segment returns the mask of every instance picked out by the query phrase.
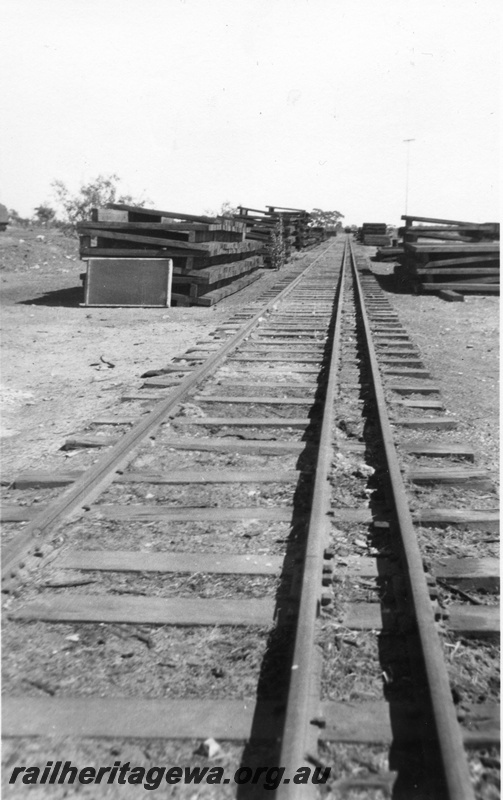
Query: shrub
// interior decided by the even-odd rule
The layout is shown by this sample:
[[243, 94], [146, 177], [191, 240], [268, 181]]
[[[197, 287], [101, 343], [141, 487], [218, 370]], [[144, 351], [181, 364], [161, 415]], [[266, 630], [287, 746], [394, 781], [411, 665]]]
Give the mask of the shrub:
[[110, 175], [100, 175], [86, 184], [82, 184], [79, 191], [73, 195], [62, 180], [55, 180], [52, 185], [57, 201], [62, 208], [67, 222], [74, 226], [77, 222], [84, 221], [90, 218], [91, 208], [102, 207], [109, 203], [123, 203], [142, 207], [151, 200], [144, 199], [140, 200], [134, 198], [130, 195], [120, 193], [118, 185], [120, 179], [116, 174]]

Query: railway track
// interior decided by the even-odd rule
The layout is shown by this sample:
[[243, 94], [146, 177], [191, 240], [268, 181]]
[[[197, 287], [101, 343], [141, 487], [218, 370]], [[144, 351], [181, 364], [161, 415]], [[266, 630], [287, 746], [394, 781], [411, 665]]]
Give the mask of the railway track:
[[[497, 662], [497, 563], [491, 556], [489, 533], [497, 523], [489, 476], [474, 466], [472, 449], [456, 439], [455, 420], [444, 409], [439, 390], [363, 258], [348, 242], [338, 240], [316, 251], [310, 267], [281, 281], [261, 302], [240, 312], [136, 392], [126, 396], [130, 408], [97, 420], [66, 445], [104, 448], [96, 463], [81, 473], [17, 475], [8, 494], [23, 493], [27, 504], [3, 508], [10, 538], [3, 557], [5, 666], [4, 733], [14, 754], [29, 753], [33, 737], [67, 736], [76, 755], [103, 764], [120, 755], [121, 762], [198, 764], [197, 746], [208, 737], [222, 744], [222, 756], [228, 785], [206, 786], [202, 797], [249, 797], [308, 798], [330, 788], [334, 797], [389, 797], [463, 800], [480, 796], [480, 776], [498, 742], [496, 692], [458, 698], [453, 681], [452, 653], [469, 665], [474, 649], [491, 671]], [[36, 755], [41, 767], [60, 758], [46, 737]], [[478, 537], [477, 556], [463, 556], [466, 540]], [[28, 504], [43, 491], [48, 502]], [[452, 557], [452, 541], [459, 543], [459, 556]]]

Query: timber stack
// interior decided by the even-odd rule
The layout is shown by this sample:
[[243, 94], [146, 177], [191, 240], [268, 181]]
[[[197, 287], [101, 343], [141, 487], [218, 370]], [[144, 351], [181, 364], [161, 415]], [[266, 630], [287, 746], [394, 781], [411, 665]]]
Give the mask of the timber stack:
[[[154, 283], [160, 284], [153, 272], [153, 264], [166, 264], [169, 258], [172, 262], [172, 283], [171, 300], [182, 305], [213, 305], [226, 296], [238, 291], [258, 278], [263, 264], [261, 243], [246, 238], [246, 225], [232, 218], [199, 216], [113, 203], [103, 208], [93, 209], [91, 220], [79, 223], [80, 258], [88, 261], [87, 281], [90, 277], [90, 265], [103, 271], [115, 265], [117, 289], [123, 279], [139, 285], [147, 273], [153, 277], [148, 286], [144, 287], [142, 302], [124, 303], [122, 293], [117, 293], [119, 302], [85, 303], [100, 305], [162, 305], [167, 303], [155, 302]], [[106, 296], [113, 296], [113, 287]]]
[[284, 221], [284, 225], [287, 224], [293, 237], [289, 240], [289, 244], [294, 246], [298, 251], [315, 246], [326, 239], [325, 229], [321, 227], [311, 226], [311, 215], [304, 209], [287, 208], [274, 206], [268, 206], [268, 212], [273, 215], [281, 215]]
[[363, 223], [362, 227], [358, 231], [358, 239], [363, 245], [370, 246], [388, 246], [391, 244], [389, 235], [387, 233], [387, 225], [384, 223]]
[[500, 277], [499, 258], [499, 244], [500, 232], [498, 223], [486, 223], [480, 224], [453, 220], [402, 215], [405, 226], [399, 230], [404, 242], [404, 264], [410, 275], [420, 290], [426, 292], [436, 292], [443, 291], [459, 293], [475, 292], [487, 294], [492, 293], [499, 293]]
[[291, 257], [293, 250], [301, 250], [313, 247], [326, 239], [325, 229], [321, 227], [314, 227], [310, 225], [311, 216], [307, 210], [273, 206], [267, 206], [266, 210], [257, 209], [243, 206], [239, 206], [233, 219], [246, 223], [247, 228], [246, 239], [261, 242], [263, 247], [262, 252], [265, 267], [272, 268], [277, 268]]
[[246, 226], [246, 240], [259, 243], [261, 254], [266, 268], [279, 268], [287, 261], [291, 254], [292, 246], [294, 242], [294, 228], [282, 215], [278, 215], [259, 209], [243, 206], [239, 206], [233, 218]]

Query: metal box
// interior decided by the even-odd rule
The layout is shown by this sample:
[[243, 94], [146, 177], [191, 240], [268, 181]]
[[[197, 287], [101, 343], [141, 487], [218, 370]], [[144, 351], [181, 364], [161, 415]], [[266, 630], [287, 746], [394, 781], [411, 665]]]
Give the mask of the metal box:
[[169, 307], [171, 303], [171, 292], [173, 265], [172, 259], [148, 258], [93, 258], [88, 260], [85, 282], [85, 295], [84, 306], [157, 307]]

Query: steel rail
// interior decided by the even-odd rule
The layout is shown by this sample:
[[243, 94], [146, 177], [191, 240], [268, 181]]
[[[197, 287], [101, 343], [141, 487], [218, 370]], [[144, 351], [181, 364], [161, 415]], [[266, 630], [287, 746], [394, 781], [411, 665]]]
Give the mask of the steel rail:
[[[313, 684], [313, 678], [316, 674], [317, 654], [315, 643], [316, 621], [319, 615], [323, 562], [328, 533], [331, 487], [327, 480], [333, 457], [332, 443], [334, 422], [333, 410], [338, 383], [337, 377], [340, 349], [341, 317], [347, 256], [347, 243], [343, 255], [336, 302], [334, 332], [315, 475], [310, 520], [308, 528], [295, 642], [279, 763], [284, 768], [287, 776], [294, 775], [297, 769], [307, 764], [310, 731], [309, 723], [315, 710], [313, 706], [313, 688], [315, 702], [319, 700], [317, 689]], [[278, 800], [306, 800], [308, 786], [291, 784], [280, 784], [275, 795]]]
[[256, 325], [261, 317], [272, 309], [275, 304], [287, 297], [310, 272], [315, 265], [333, 246], [333, 241], [289, 285], [267, 303], [214, 354], [182, 380], [172, 395], [159, 403], [112, 447], [110, 451], [80, 477], [64, 494], [59, 497], [26, 526], [23, 531], [4, 547], [2, 561], [2, 582], [8, 582], [24, 565], [24, 561], [34, 552], [48, 532], [75, 511], [91, 501], [111, 483], [117, 470], [124, 468], [132, 457], [134, 450], [149, 433], [153, 431], [174, 408], [185, 399], [187, 393], [219, 366], [231, 351], [239, 345]]
[[475, 800], [459, 724], [457, 719], [441, 644], [437, 631], [420, 551], [394, 442], [393, 432], [387, 411], [387, 406], [371, 332], [369, 319], [366, 311], [361, 283], [352, 249], [350, 244], [350, 253], [365, 334], [379, 419], [400, 535], [403, 554], [422, 652], [436, 731], [447, 794], [440, 800]]

